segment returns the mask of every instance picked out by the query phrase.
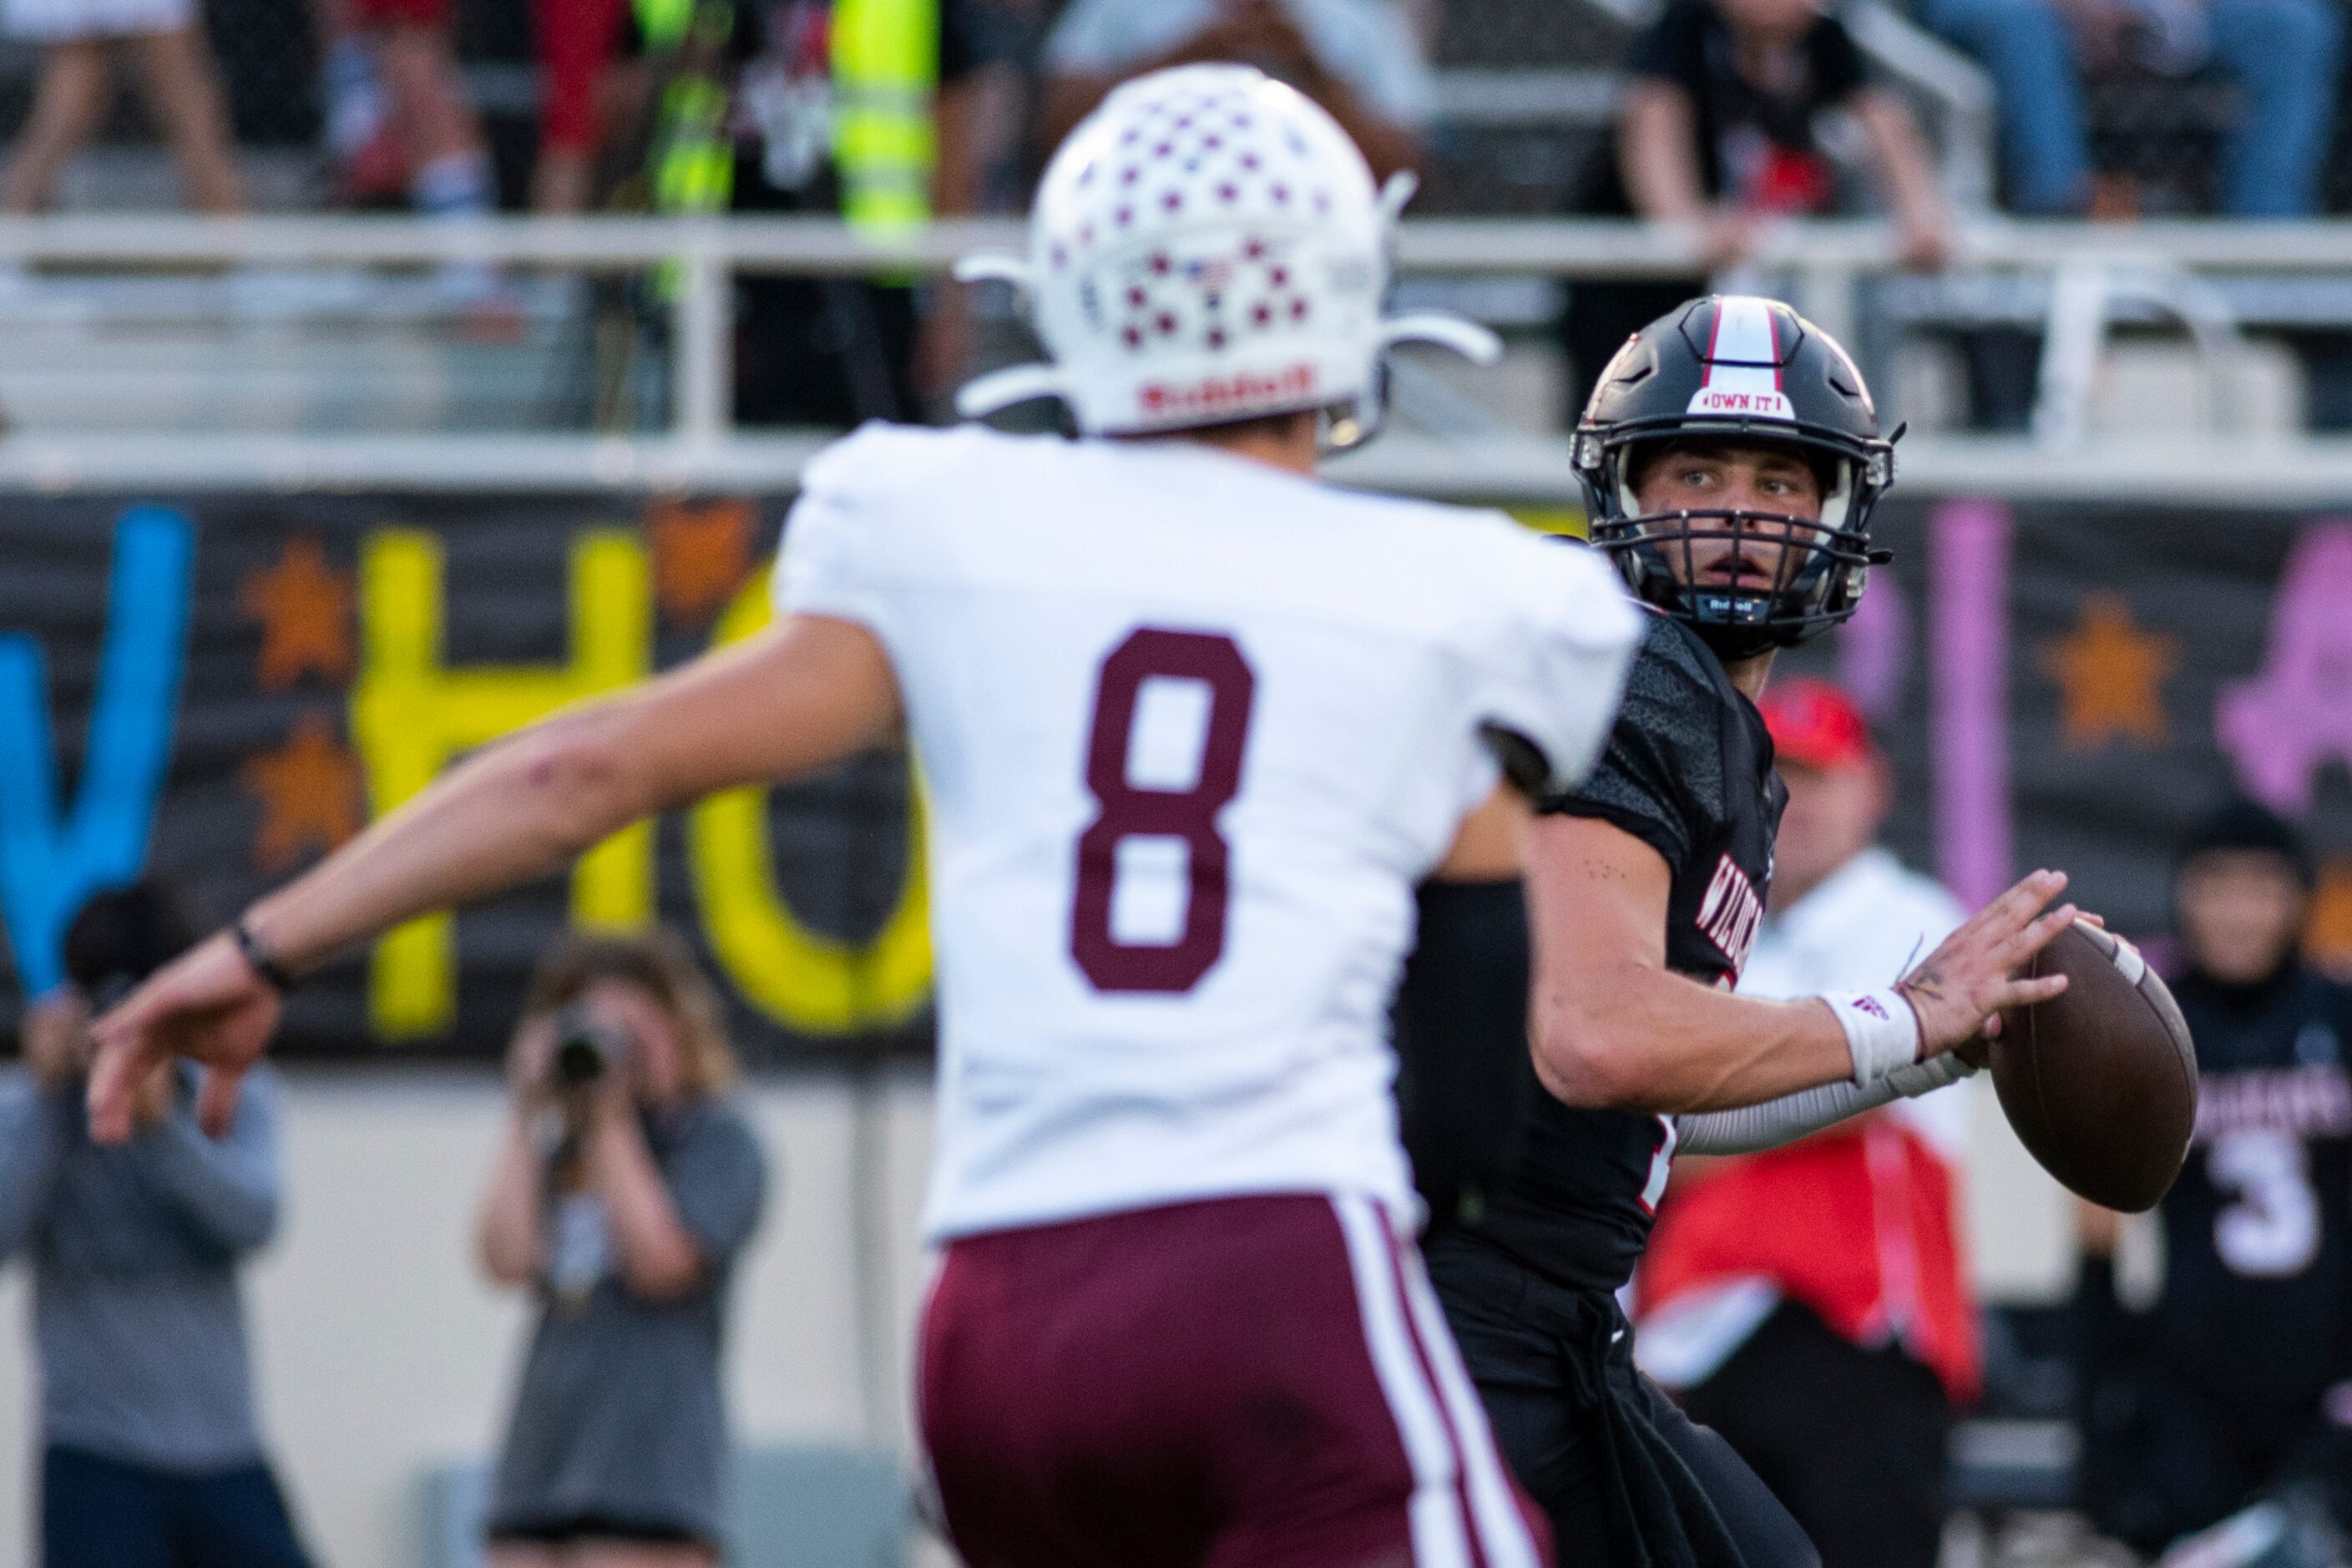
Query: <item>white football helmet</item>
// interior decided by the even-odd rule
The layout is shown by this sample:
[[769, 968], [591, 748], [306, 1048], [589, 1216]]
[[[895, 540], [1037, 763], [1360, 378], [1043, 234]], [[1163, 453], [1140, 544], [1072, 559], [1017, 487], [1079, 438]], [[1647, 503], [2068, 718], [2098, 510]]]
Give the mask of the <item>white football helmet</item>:
[[1332, 444], [1351, 445], [1378, 425], [1378, 360], [1388, 346], [1409, 339], [1440, 343], [1485, 363], [1501, 351], [1492, 332], [1450, 315], [1418, 314], [1383, 321], [1391, 233], [1414, 183], [1401, 174], [1377, 195], [1364, 159], [1334, 119], [1303, 95], [1245, 65], [1193, 65], [1160, 71], [1121, 85], [1065, 141], [1045, 173], [1030, 217], [1030, 256], [968, 258], [956, 276], [1006, 279], [1025, 293], [1050, 363], [997, 371], [965, 386], [957, 405], [970, 418], [1037, 397], [1062, 397], [1087, 434], [1145, 434], [1298, 410], [1330, 410]]

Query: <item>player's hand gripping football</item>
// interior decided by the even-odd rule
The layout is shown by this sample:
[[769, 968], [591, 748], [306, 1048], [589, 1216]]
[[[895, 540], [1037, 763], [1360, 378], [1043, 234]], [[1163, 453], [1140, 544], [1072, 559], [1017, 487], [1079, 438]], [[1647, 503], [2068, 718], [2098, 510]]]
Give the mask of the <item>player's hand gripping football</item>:
[[227, 932], [208, 938], [158, 972], [91, 1027], [95, 1053], [87, 1090], [90, 1134], [100, 1143], [121, 1143], [131, 1134], [139, 1089], [172, 1056], [184, 1056], [208, 1068], [198, 1108], [201, 1123], [213, 1137], [225, 1133], [235, 1112], [241, 1079], [260, 1058], [279, 1017], [282, 1003], [278, 989], [254, 972]]
[[2042, 1002], [2064, 991], [2066, 981], [2063, 974], [2021, 979], [2017, 972], [2080, 914], [2072, 903], [2048, 907], [2068, 884], [2065, 873], [2044, 869], [2029, 874], [1956, 931], [1897, 984], [1913, 1008], [1920, 1026], [1922, 1060], [1955, 1049], [1974, 1065], [1982, 1066], [1982, 1042], [1998, 1030], [2000, 1011]]

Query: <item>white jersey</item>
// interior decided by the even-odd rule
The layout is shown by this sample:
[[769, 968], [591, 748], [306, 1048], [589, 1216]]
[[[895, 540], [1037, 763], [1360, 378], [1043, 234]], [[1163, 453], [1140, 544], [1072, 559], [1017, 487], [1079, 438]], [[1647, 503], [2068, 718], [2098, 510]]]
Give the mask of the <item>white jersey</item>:
[[1217, 1195], [1302, 1191], [1362, 1194], [1402, 1210], [1412, 1201], [1392, 1110], [1386, 1010], [1413, 931], [1413, 890], [1497, 778], [1480, 733], [1489, 724], [1526, 739], [1557, 777], [1580, 776], [1603, 740], [1637, 627], [1614, 576], [1584, 549], [1539, 541], [1497, 516], [1346, 493], [1196, 443], [1083, 441], [870, 426], [817, 458], [788, 523], [777, 583], [779, 609], [849, 618], [876, 633], [895, 670], [925, 786], [940, 1037], [938, 1128], [927, 1227], [939, 1238]]
[[[1766, 919], [1737, 989], [1742, 994], [1781, 999], [1888, 986], [1925, 958], [1966, 920], [1965, 910], [1937, 881], [1906, 869], [1889, 849], [1873, 846], [1858, 853], [1789, 908]], [[1914, 1124], [1951, 1162], [1962, 1158], [1967, 1140], [1971, 1079], [1930, 1095], [1895, 1102], [1894, 1111]]]

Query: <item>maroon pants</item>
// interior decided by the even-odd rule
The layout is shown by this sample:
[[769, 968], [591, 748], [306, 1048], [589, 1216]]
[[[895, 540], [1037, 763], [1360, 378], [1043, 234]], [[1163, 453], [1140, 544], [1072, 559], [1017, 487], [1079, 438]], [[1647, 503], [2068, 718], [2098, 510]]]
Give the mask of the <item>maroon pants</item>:
[[1542, 1525], [1508, 1478], [1414, 1251], [1374, 1205], [1360, 1198], [1277, 1194], [1202, 1201], [964, 1238], [950, 1247], [926, 1314], [920, 1368], [921, 1424], [950, 1536], [970, 1568], [1542, 1568], [1551, 1561]]

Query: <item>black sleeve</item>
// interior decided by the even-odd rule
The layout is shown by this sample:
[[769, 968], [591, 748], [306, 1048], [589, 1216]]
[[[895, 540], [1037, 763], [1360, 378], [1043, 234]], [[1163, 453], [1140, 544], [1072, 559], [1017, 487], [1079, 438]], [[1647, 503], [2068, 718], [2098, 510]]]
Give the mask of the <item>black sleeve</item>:
[[1426, 884], [1420, 891], [1417, 945], [1407, 963], [1397, 999], [1398, 1092], [1402, 1139], [1433, 1231], [1475, 1213], [1484, 1188], [1509, 1169], [1533, 1081], [1526, 1022], [1530, 970], [1528, 929], [1521, 884], [1516, 881]]
[[1623, 698], [1601, 758], [1581, 784], [1539, 804], [1544, 811], [1605, 820], [1649, 844], [1673, 867], [1680, 867], [1719, 824], [1722, 813], [1724, 762], [1720, 725], [1722, 699], [1694, 661], [1711, 657], [1691, 633], [1662, 616], [1654, 616], [1631, 668]]
[[1671, 0], [1664, 12], [1635, 41], [1628, 55], [1625, 68], [1629, 74], [1670, 81], [1698, 96], [1704, 90], [1706, 72], [1704, 46], [1706, 0]]
[[1867, 64], [1846, 27], [1836, 18], [1824, 16], [1817, 20], [1808, 41], [1811, 51], [1811, 75], [1815, 102], [1824, 108], [1843, 104], [1870, 81]]

